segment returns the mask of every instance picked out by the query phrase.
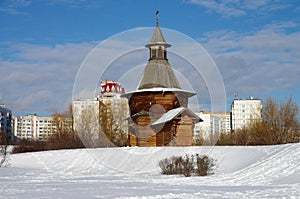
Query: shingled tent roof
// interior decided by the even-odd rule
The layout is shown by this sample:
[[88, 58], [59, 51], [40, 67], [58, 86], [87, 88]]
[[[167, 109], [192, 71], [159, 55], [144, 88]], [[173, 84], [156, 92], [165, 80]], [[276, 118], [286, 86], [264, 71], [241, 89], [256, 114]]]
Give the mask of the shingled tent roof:
[[167, 60], [149, 60], [145, 68], [144, 73], [141, 79], [138, 89], [144, 89], [157, 87], [170, 88], [176, 88], [181, 89], [181, 87], [170, 65]]
[[152, 38], [149, 44], [146, 45], [147, 48], [149, 48], [154, 45], [163, 45], [167, 47], [168, 47], [172, 46], [166, 42], [164, 37], [158, 24], [158, 23], [157, 21], [156, 26], [154, 32], [152, 36]]
[[[145, 68], [144, 72], [139, 84], [138, 89], [145, 89], [158, 87], [169, 88], [177, 88], [181, 89], [181, 87], [167, 59], [150, 59], [147, 64]], [[157, 18], [156, 26], [151, 40], [149, 44], [146, 45], [147, 48], [150, 48], [154, 46], [163, 46], [166, 48], [170, 47], [171, 45], [166, 42], [158, 24], [158, 20]]]

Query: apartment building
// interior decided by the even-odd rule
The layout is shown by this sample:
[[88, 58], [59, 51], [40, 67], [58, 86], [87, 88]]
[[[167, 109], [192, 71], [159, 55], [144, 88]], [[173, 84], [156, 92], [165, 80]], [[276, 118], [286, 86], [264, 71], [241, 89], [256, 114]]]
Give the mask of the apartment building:
[[74, 125], [74, 129], [83, 137], [85, 136], [81, 134], [89, 135], [89, 141], [86, 141], [85, 145], [92, 147], [98, 146], [99, 142], [95, 141], [100, 139], [99, 133], [102, 132], [112, 141], [117, 138], [116, 135], [128, 135], [128, 121], [126, 120], [129, 116], [129, 111], [128, 102], [127, 98], [121, 96], [125, 91], [123, 87], [121, 87], [120, 83], [109, 80], [101, 80], [101, 91], [98, 96], [94, 99], [86, 99], [76, 100], [72, 102], [74, 119], [73, 123]]
[[0, 104], [0, 133], [8, 133], [10, 142], [11, 140], [12, 142], [14, 138], [13, 135], [12, 116], [12, 112], [6, 105], [2, 104]]
[[199, 136], [205, 139], [212, 139], [213, 135], [218, 135], [221, 133], [228, 133], [231, 131], [230, 120], [230, 113], [228, 112], [221, 113], [203, 112], [198, 112], [200, 113], [195, 113], [204, 121], [195, 124], [194, 133], [195, 137], [193, 138], [197, 139]]
[[56, 127], [55, 123], [52, 117], [40, 117], [34, 114], [32, 115], [22, 116], [18, 116], [14, 117], [14, 136], [19, 139], [45, 141], [54, 133], [55, 133]]
[[262, 107], [262, 103], [260, 99], [256, 99], [252, 97], [247, 98], [249, 99], [234, 99], [231, 106], [231, 129], [234, 130], [243, 128], [245, 126], [251, 122], [252, 122], [256, 120], [261, 120]]

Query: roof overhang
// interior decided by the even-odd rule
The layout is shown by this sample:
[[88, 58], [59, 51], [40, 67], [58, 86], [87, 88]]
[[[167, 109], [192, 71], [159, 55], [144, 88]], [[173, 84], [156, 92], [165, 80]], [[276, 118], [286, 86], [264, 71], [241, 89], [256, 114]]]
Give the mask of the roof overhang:
[[155, 88], [141, 89], [140, 89], [128, 92], [124, 94], [122, 94], [122, 97], [126, 97], [129, 98], [134, 94], [150, 92], [168, 92], [172, 92], [177, 95], [184, 95], [188, 97], [191, 97], [197, 94], [194, 92], [189, 91], [181, 89], [175, 88], [169, 88], [157, 87], [153, 87]]
[[197, 115], [194, 112], [187, 108], [183, 107], [181, 107], [174, 109], [170, 110], [162, 115], [159, 119], [152, 123], [151, 126], [155, 126], [158, 125], [163, 124], [177, 118], [179, 115], [184, 114], [188, 115], [191, 119], [195, 121], [202, 122], [203, 120]]

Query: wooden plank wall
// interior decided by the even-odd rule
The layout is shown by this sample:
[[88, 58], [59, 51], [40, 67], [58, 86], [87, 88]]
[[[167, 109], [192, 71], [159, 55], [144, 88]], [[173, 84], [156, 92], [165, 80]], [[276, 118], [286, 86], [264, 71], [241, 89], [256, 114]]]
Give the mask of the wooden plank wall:
[[[140, 93], [132, 95], [129, 101], [129, 103], [131, 115], [138, 113], [143, 110], [148, 111], [154, 104], [158, 104], [162, 105], [165, 109], [167, 111], [171, 110], [172, 109], [180, 107], [181, 105], [176, 95], [172, 92], [147, 92], [143, 93]], [[186, 105], [186, 102], [182, 104]], [[188, 99], [184, 100], [182, 101], [188, 101], [186, 100]]]
[[193, 142], [193, 122], [188, 116], [184, 116], [176, 125], [177, 125], [176, 128], [176, 146], [191, 146]]
[[167, 122], [157, 134], [154, 129], [149, 126], [140, 126], [136, 124], [132, 126], [134, 130], [136, 135], [129, 135], [129, 146], [152, 146], [150, 147], [158, 146], [191, 146], [193, 143], [193, 123], [192, 119], [185, 115], [181, 120]]
[[[168, 146], [172, 145], [181, 146], [188, 146], [192, 145], [193, 133], [193, 122], [188, 116], [184, 116], [181, 120], [173, 120], [167, 123], [160, 129], [154, 129], [150, 127], [151, 123], [152, 123], [151, 118], [154, 120], [160, 117], [163, 113], [168, 111], [175, 108], [182, 106], [187, 107], [188, 97], [186, 96], [177, 96], [172, 92], [144, 92], [140, 93], [133, 94], [129, 100], [129, 103], [131, 116], [141, 112], [142, 111], [148, 112], [153, 105], [158, 104], [162, 106], [164, 110], [163, 112], [157, 108], [157, 110], [154, 108], [151, 109], [151, 117], [147, 115], [140, 115], [135, 118], [132, 118], [135, 122], [132, 126], [134, 130], [133, 136], [129, 140], [131, 146]], [[174, 139], [174, 134], [176, 136]]]
[[156, 138], [156, 146], [168, 146], [172, 140], [173, 138], [173, 133], [175, 133], [171, 130], [173, 129], [172, 126], [174, 126], [173, 122], [169, 122], [165, 123], [161, 130], [157, 133]]
[[135, 133], [135, 141], [133, 140], [129, 140], [131, 146], [156, 146], [156, 132], [150, 126], [151, 122], [151, 118], [147, 116], [141, 116], [136, 119], [136, 123], [132, 125], [132, 127]]
[[128, 143], [129, 141], [128, 145], [133, 147], [136, 146], [137, 146], [137, 137], [134, 135], [129, 133], [128, 138]]

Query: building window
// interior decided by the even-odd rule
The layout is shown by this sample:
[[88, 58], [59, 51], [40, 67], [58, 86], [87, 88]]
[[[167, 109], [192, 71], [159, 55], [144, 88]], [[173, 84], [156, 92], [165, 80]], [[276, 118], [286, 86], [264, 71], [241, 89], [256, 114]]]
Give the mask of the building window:
[[151, 49], [151, 58], [156, 58], [156, 50], [155, 49]]
[[158, 53], [158, 58], [162, 58], [163, 56], [162, 48], [160, 47], [159, 46]]

